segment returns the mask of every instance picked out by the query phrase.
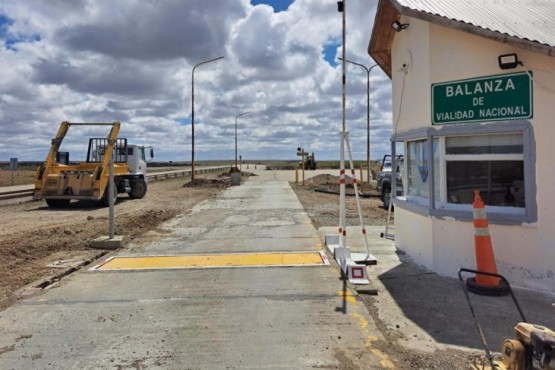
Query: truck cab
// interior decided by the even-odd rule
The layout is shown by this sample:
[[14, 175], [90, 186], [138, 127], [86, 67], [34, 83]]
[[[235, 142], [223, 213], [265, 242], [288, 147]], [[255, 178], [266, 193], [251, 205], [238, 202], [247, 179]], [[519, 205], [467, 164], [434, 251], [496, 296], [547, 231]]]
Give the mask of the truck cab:
[[[147, 168], [147, 162], [153, 159], [154, 155], [152, 147], [139, 146], [140, 145], [127, 145], [127, 162], [131, 175], [145, 175]], [[147, 152], [147, 148], [151, 149]], [[147, 157], [147, 153], [150, 155]]]
[[[385, 208], [387, 209], [391, 200], [392, 178], [392, 172], [393, 161], [391, 155], [384, 155], [381, 165], [380, 170], [377, 175], [377, 190]], [[401, 169], [404, 164], [404, 155], [400, 155], [396, 157], [396, 169], [395, 173], [396, 179], [396, 196], [403, 196], [403, 186], [402, 182]]]

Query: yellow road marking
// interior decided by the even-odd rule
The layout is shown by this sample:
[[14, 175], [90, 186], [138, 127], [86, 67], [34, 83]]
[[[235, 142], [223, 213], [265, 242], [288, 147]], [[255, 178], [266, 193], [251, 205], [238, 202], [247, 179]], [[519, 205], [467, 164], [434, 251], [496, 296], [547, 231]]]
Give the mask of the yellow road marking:
[[367, 349], [380, 359], [379, 365], [383, 368], [390, 370], [396, 370], [397, 368], [394, 363], [390, 360], [389, 356], [385, 353], [376, 348], [373, 348], [373, 343], [379, 339], [371, 334], [368, 321], [363, 315], [359, 313], [359, 305], [360, 305], [355, 296], [352, 292], [347, 290], [348, 291], [338, 291], [338, 295], [340, 299], [346, 301], [354, 311], [351, 315], [351, 317], [358, 321], [358, 324], [366, 337], [364, 344]]
[[341, 299], [346, 301], [354, 305], [356, 305], [356, 299], [354, 295], [351, 292], [347, 291], [338, 291], [338, 294]]
[[164, 269], [187, 268], [228, 267], [263, 266], [293, 266], [324, 265], [328, 264], [327, 258], [320, 252], [301, 252], [297, 253], [256, 253], [234, 254], [194, 255], [166, 256], [115, 257], [98, 266], [93, 267], [96, 270], [118, 270], [141, 269]]

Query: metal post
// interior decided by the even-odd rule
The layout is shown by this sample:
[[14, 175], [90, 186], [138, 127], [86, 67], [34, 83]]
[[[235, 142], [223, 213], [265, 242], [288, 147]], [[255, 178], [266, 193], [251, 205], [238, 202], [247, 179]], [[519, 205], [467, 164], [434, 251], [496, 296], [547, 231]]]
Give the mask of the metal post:
[[191, 181], [194, 181], [195, 169], [195, 142], [194, 119], [194, 74], [195, 70], [198, 66], [225, 58], [222, 56], [217, 58], [216, 58], [199, 63], [194, 66], [192, 70], [192, 84], [191, 105], [192, 103], [191, 113], [192, 125], [191, 123], [192, 145], [192, 151], [191, 158], [192, 162]]
[[303, 150], [302, 161], [302, 184], [304, 187], [305, 183], [305, 161], [304, 148]]
[[345, 197], [345, 171], [344, 144], [346, 132], [346, 65], [345, 61], [346, 53], [346, 0], [343, 0], [342, 5], [343, 6], [342, 13], [342, 128], [341, 132], [340, 159], [340, 238], [340, 248], [346, 248], [346, 222], [345, 212], [346, 214], [345, 205], [346, 202]]
[[[370, 188], [371, 175], [370, 154], [370, 74], [371, 68], [372, 68], [376, 65], [367, 70], [367, 170], [368, 168], [367, 177], [367, 182]], [[361, 182], [363, 181], [362, 174], [361, 176]]]
[[237, 157], [237, 121], [238, 117], [251, 113], [252, 112], [243, 112], [245, 113], [238, 114], [235, 118], [235, 166], [236, 170], [238, 168]]
[[238, 116], [236, 116], [235, 121], [235, 154], [235, 169], [237, 169], [237, 120]]
[[109, 164], [109, 181], [108, 185], [109, 215], [109, 240], [114, 239], [115, 230], [114, 223], [114, 170], [113, 159], [110, 159]]
[[339, 59], [344, 61], [344, 62], [359, 66], [365, 69], [367, 73], [367, 168], [368, 166], [367, 182], [370, 183], [371, 179], [370, 153], [370, 73], [373, 68], [377, 66], [377, 63], [368, 68], [364, 65], [348, 60], [344, 59], [340, 57]]
[[17, 172], [17, 158], [10, 158], [10, 162], [11, 178], [11, 184], [13, 187], [14, 183], [14, 174], [16, 170]]

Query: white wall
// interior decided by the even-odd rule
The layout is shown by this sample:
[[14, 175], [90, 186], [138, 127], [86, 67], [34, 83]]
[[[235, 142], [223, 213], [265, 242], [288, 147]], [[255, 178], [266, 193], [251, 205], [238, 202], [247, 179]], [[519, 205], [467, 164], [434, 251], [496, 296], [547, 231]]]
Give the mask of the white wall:
[[[430, 58], [429, 41], [427, 37], [416, 37], [414, 36], [429, 34], [429, 23], [410, 19], [410, 27], [396, 34], [392, 48], [392, 68], [393, 118], [394, 131], [401, 132], [414, 128], [427, 126], [430, 121], [431, 97], [429, 93], [423, 93], [422, 86], [429, 86], [430, 76]], [[403, 65], [408, 65], [406, 75], [403, 69]]]
[[[555, 144], [555, 58], [542, 55], [483, 38], [411, 18], [403, 17], [402, 22], [411, 24], [408, 28], [396, 34], [392, 49], [393, 125], [396, 132], [431, 126], [431, 83], [524, 71], [521, 67], [511, 70], [500, 70], [497, 59], [499, 55], [516, 52], [523, 64], [534, 73], [533, 96], [534, 115], [531, 120], [534, 131], [536, 151], [536, 174], [538, 221], [535, 225], [514, 226], [490, 225], [490, 231], [499, 273], [505, 275], [513, 285], [555, 293]], [[422, 216], [396, 208], [396, 246], [406, 251], [417, 262], [441, 274], [455, 276], [460, 266], [475, 268], [473, 227], [471, 222], [451, 221]], [[400, 69], [409, 59], [408, 54], [413, 57], [406, 76]], [[539, 83], [547, 88], [540, 87]]]

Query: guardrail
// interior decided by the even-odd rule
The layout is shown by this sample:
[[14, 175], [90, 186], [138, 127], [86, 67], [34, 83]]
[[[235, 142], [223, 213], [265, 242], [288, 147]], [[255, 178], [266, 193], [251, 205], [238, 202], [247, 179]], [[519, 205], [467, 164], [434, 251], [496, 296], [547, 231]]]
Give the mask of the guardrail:
[[[192, 171], [191, 169], [187, 170], [179, 170], [160, 172], [148, 174], [147, 177], [150, 181], [150, 179], [156, 180], [172, 178], [176, 178], [180, 176], [186, 176], [191, 175]], [[195, 169], [195, 174], [198, 174], [214, 172], [219, 172], [230, 168], [230, 166], [220, 166], [218, 167], [201, 167]]]
[[29, 196], [33, 196], [34, 192], [34, 188], [33, 185], [29, 185], [29, 188], [23, 188], [18, 190], [4, 191], [0, 190], [0, 201], [3, 200], [15, 199], [16, 198]]
[[[13, 199], [23, 197], [30, 197], [34, 195], [34, 185], [29, 185], [29, 186], [18, 189], [7, 190], [3, 191], [0, 187], [0, 201]], [[191, 168], [186, 170], [178, 170], [159, 172], [151, 173], [146, 176], [148, 180], [152, 180], [156, 181], [165, 179], [190, 176], [192, 172]], [[195, 169], [195, 174], [199, 174], [215, 172], [220, 172], [230, 168], [229, 166], [219, 166], [217, 167], [200, 167]]]

